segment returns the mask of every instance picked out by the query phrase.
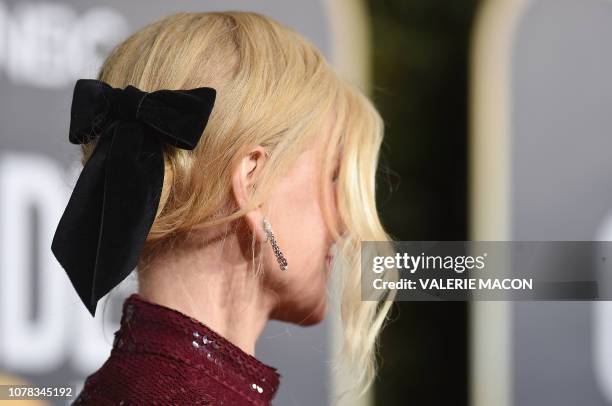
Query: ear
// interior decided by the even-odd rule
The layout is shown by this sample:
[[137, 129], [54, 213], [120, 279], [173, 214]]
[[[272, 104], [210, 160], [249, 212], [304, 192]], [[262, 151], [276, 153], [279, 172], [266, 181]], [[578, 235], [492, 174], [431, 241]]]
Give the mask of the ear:
[[[256, 181], [266, 159], [266, 151], [262, 146], [258, 145], [248, 151], [237, 164], [232, 173], [232, 191], [239, 208], [244, 207], [251, 194]], [[248, 226], [258, 241], [263, 242], [266, 236], [263, 227], [263, 213], [261, 208], [257, 207], [245, 214], [245, 219]]]

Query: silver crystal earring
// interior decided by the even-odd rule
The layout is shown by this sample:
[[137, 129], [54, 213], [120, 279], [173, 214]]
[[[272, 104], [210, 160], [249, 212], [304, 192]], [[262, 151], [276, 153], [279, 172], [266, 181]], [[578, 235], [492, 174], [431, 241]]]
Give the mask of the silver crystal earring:
[[278, 262], [281, 270], [286, 272], [287, 268], [287, 261], [280, 249], [276, 241], [274, 233], [268, 220], [264, 216], [263, 221], [263, 228], [266, 234], [265, 242], [270, 241], [273, 251]]

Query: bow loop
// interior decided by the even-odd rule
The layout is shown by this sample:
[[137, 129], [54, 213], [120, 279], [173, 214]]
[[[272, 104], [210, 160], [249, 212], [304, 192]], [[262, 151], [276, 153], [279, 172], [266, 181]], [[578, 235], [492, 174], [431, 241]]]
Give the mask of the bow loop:
[[85, 144], [100, 135], [108, 123], [108, 113], [110, 106], [110, 94], [113, 88], [104, 82], [90, 79], [81, 79], [76, 82], [73, 93], [69, 134], [69, 141], [74, 144]]
[[162, 90], [146, 92], [130, 85], [123, 89], [117, 89], [102, 81], [90, 79], [81, 79], [76, 82], [72, 102], [69, 141], [75, 144], [87, 143], [96, 137], [100, 138], [77, 180], [75, 187], [54, 234], [51, 250], [66, 272], [79, 296], [93, 317], [99, 300], [130, 274], [137, 264], [140, 252], [148, 235], [158, 209], [164, 175], [163, 143], [169, 143], [179, 148], [194, 149], [199, 142], [212, 110], [216, 94], [215, 89], [205, 87], [185, 90]]
[[158, 131], [164, 142], [183, 149], [191, 150], [195, 148], [207, 124], [214, 102], [216, 94], [215, 89], [205, 87], [187, 90], [160, 90], [150, 93], [140, 106], [139, 115], [144, 122]]

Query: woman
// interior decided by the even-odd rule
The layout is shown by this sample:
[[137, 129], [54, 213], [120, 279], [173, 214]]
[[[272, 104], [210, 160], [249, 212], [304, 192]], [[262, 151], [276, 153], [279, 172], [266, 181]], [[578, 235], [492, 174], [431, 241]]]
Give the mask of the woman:
[[[342, 282], [341, 305], [344, 334], [343, 359], [353, 366], [356, 387], [365, 391], [375, 377], [375, 341], [391, 303], [361, 301], [359, 257], [361, 240], [390, 240], [378, 219], [375, 202], [375, 176], [384, 126], [372, 103], [354, 86], [339, 78], [317, 49], [298, 34], [270, 18], [250, 12], [178, 13], [148, 25], [117, 46], [104, 63], [97, 78], [119, 89], [131, 85], [148, 92], [160, 89], [189, 89], [206, 86], [217, 90], [215, 104], [199, 144], [192, 150], [164, 146], [164, 174], [159, 205], [137, 264], [139, 289], [124, 302], [121, 324], [107, 363], [88, 378], [76, 404], [160, 404], [267, 405], [274, 396], [279, 384], [279, 372], [253, 357], [256, 341], [269, 318], [305, 325], [321, 322], [327, 311], [327, 283], [331, 269]], [[94, 142], [83, 145], [83, 163], [87, 162], [95, 146]]]

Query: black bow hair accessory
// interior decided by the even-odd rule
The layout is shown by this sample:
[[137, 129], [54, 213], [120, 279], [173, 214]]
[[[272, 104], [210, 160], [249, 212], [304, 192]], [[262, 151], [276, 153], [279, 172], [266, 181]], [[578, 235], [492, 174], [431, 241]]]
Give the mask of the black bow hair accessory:
[[215, 101], [216, 89], [206, 87], [183, 90], [161, 90], [146, 92], [130, 85], [122, 89], [112, 87], [103, 81], [92, 79], [78, 79], [75, 85], [72, 102], [69, 141], [74, 144], [85, 144], [97, 137], [97, 144], [81, 172], [54, 235], [51, 250], [64, 269], [82, 301], [93, 317], [99, 300], [128, 276], [137, 265], [139, 255], [148, 235], [158, 209], [164, 177], [163, 142], [188, 151], [195, 148], [206, 126]]

